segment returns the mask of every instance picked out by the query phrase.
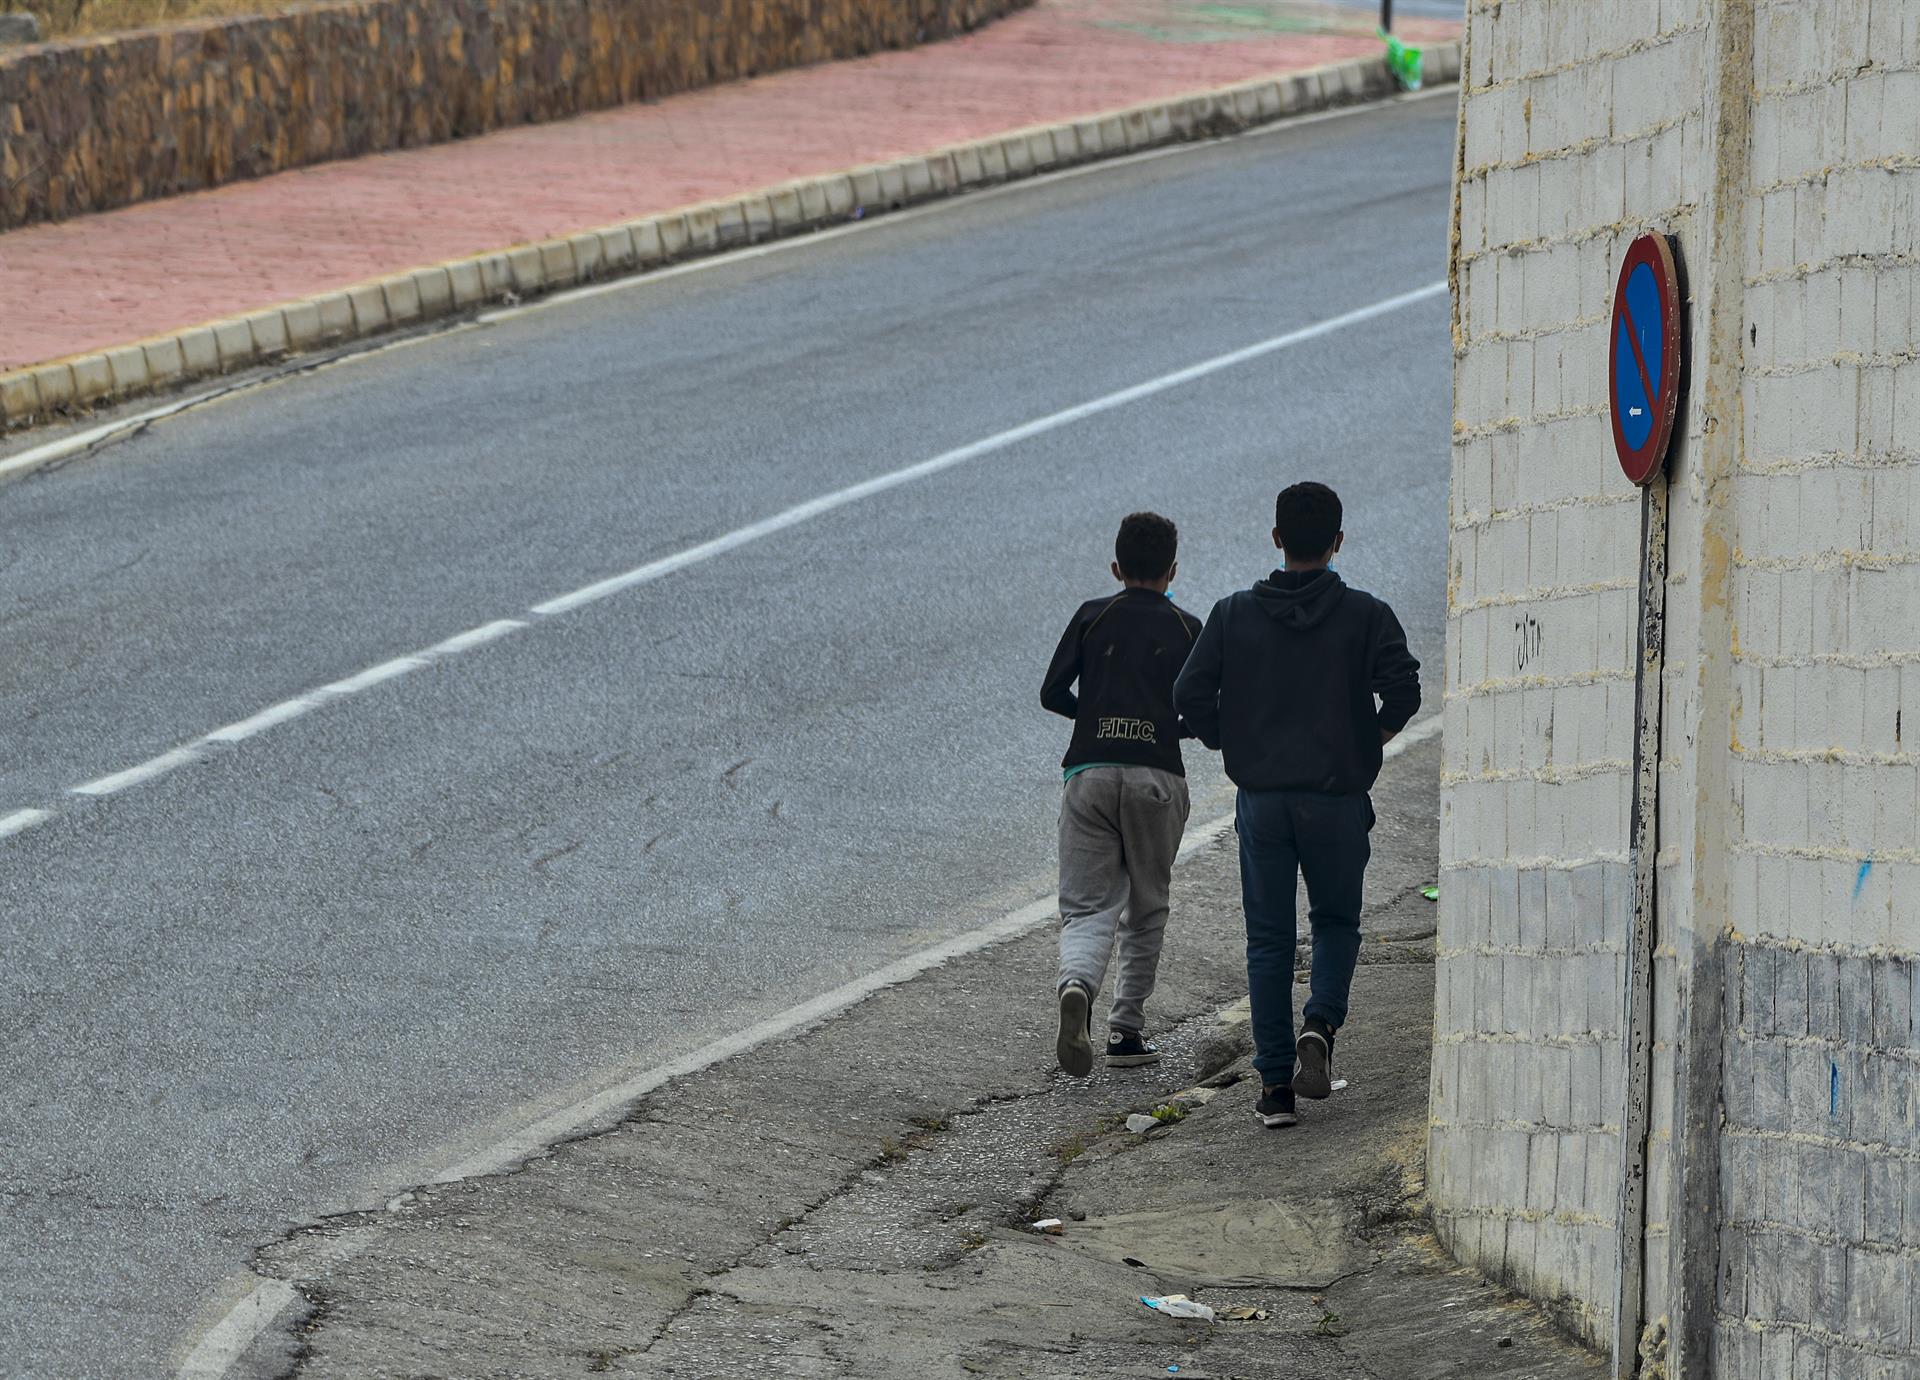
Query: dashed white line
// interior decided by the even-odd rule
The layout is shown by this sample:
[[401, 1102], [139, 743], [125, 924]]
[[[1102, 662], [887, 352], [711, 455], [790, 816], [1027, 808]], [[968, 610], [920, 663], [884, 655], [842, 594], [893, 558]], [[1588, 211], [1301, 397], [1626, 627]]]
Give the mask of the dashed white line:
[[408, 655], [375, 665], [347, 678], [324, 686], [313, 693], [316, 697], [330, 699], [351, 697], [383, 683], [432, 664], [425, 656]]
[[228, 1373], [237, 1358], [280, 1312], [293, 1303], [299, 1297], [292, 1284], [280, 1279], [261, 1279], [225, 1316], [202, 1336], [176, 1372], [177, 1380], [219, 1380]]
[[531, 625], [520, 619], [502, 619], [462, 633], [436, 644], [420, 655], [435, 660], [453, 656], [499, 639]]
[[198, 742], [175, 748], [147, 761], [119, 772], [70, 788], [70, 794], [92, 797], [108, 796], [156, 778], [177, 768], [198, 760], [204, 753]]
[[4, 838], [33, 827], [52, 817], [51, 812], [40, 809], [27, 808], [15, 811], [0, 818], [0, 838]]
[[205, 741], [221, 745], [236, 744], [301, 716], [319, 706], [323, 701], [311, 696], [301, 696], [269, 707], [247, 718], [209, 734]]
[[[537, 604], [528, 612], [531, 619], [552, 618], [706, 561], [860, 501], [996, 453], [1030, 439], [1295, 346], [1398, 311], [1445, 294], [1446, 283], [1436, 282], [1211, 358], [1002, 431], [919, 462], [827, 493], [712, 539]], [[529, 625], [528, 619], [499, 619], [450, 637], [420, 652], [397, 657], [273, 706], [140, 764], [69, 789], [69, 796], [108, 797], [204, 758], [212, 747], [231, 747], [297, 718], [324, 704], [356, 696], [389, 681], [495, 641]], [[43, 821], [47, 811], [19, 811], [5, 819], [26, 821], [0, 831], [0, 838]]]

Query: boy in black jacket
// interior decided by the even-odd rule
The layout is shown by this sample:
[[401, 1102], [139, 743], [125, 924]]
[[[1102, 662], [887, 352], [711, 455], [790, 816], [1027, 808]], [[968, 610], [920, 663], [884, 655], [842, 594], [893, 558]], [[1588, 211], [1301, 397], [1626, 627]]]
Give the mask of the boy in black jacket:
[[[1419, 665], [1392, 610], [1381, 600], [1344, 584], [1328, 565], [1343, 543], [1341, 501], [1326, 485], [1303, 482], [1278, 494], [1274, 542], [1284, 553], [1284, 569], [1216, 604], [1174, 690], [1175, 704], [1195, 736], [1222, 751], [1225, 770], [1235, 783], [1253, 1032], [1263, 1089], [1257, 1112], [1268, 1127], [1295, 1124], [1295, 1095], [1324, 1099], [1331, 1092], [1333, 1037], [1345, 1018], [1360, 938], [1359, 922], [1373, 813], [1368, 793], [1382, 765], [1382, 747], [1408, 723], [1420, 704]], [[1312, 927], [1311, 986], [1297, 1047], [1291, 993], [1297, 940], [1296, 876], [1304, 872]]]
[[1118, 936], [1121, 963], [1110, 1013], [1106, 1058], [1110, 1067], [1157, 1063], [1161, 1053], [1144, 1038], [1144, 1003], [1153, 989], [1167, 917], [1171, 870], [1190, 808], [1172, 686], [1200, 631], [1199, 619], [1175, 606], [1165, 593], [1176, 569], [1177, 529], [1169, 519], [1142, 511], [1122, 521], [1111, 568], [1123, 591], [1082, 605], [1063, 636], [1042, 685], [1041, 705], [1076, 722], [1062, 765], [1066, 781], [1059, 825], [1059, 898], [1063, 922], [1060, 943], [1058, 1060], [1067, 1073], [1084, 1077], [1092, 1071], [1091, 1010]]

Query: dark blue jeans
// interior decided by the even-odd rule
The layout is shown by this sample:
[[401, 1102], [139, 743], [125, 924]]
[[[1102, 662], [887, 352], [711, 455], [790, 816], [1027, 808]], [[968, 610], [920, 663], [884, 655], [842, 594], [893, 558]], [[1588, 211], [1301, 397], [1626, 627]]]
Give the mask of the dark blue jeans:
[[1267, 1086], [1287, 1085], [1296, 1062], [1292, 991], [1297, 943], [1296, 882], [1304, 873], [1312, 932], [1311, 983], [1303, 1017], [1319, 1017], [1336, 1031], [1346, 1018], [1351, 981], [1358, 956], [1364, 874], [1370, 855], [1369, 833], [1375, 817], [1367, 794], [1341, 796], [1294, 792], [1259, 792], [1240, 790], [1236, 809], [1256, 1068]]

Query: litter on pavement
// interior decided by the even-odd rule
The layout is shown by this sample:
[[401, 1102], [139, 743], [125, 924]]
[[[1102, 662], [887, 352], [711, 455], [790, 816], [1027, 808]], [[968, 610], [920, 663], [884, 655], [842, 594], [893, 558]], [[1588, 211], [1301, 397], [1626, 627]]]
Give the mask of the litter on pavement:
[[1043, 1234], [1058, 1235], [1062, 1234], [1064, 1230], [1064, 1223], [1062, 1219], [1056, 1218], [1050, 1218], [1037, 1221], [1032, 1224], [1032, 1229]]
[[1211, 1322], [1216, 1320], [1215, 1312], [1210, 1306], [1193, 1301], [1183, 1293], [1159, 1297], [1141, 1296], [1140, 1300], [1144, 1305], [1173, 1317]]
[[1252, 1306], [1242, 1305], [1227, 1309], [1219, 1314], [1220, 1319], [1226, 1321], [1256, 1321], [1269, 1319], [1270, 1315], [1267, 1310]]
[[1134, 1134], [1144, 1134], [1161, 1124], [1158, 1118], [1149, 1114], [1135, 1113], [1128, 1116], [1126, 1122], [1127, 1131]]

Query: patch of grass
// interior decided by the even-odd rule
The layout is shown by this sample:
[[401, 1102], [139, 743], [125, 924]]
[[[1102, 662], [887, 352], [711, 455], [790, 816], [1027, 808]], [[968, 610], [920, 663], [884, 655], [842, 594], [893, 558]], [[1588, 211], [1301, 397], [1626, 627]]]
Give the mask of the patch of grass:
[[1154, 1109], [1152, 1113], [1155, 1119], [1164, 1124], [1176, 1123], [1185, 1119], [1188, 1114], [1187, 1109], [1175, 1104], [1164, 1104]]
[[1087, 1147], [1084, 1136], [1077, 1134], [1058, 1144], [1055, 1150], [1056, 1156], [1062, 1164], [1070, 1164], [1086, 1152]]
[[988, 1234], [981, 1230], [975, 1229], [964, 1233], [961, 1238], [962, 1248], [970, 1251], [978, 1249], [986, 1244], [989, 1239]]
[[1315, 1334], [1331, 1337], [1339, 1337], [1347, 1335], [1350, 1329], [1339, 1315], [1330, 1311], [1323, 1311], [1322, 1315], [1315, 1325]]
[[911, 1124], [924, 1131], [931, 1132], [945, 1132], [951, 1128], [951, 1118], [947, 1116], [916, 1116], [909, 1119]]

